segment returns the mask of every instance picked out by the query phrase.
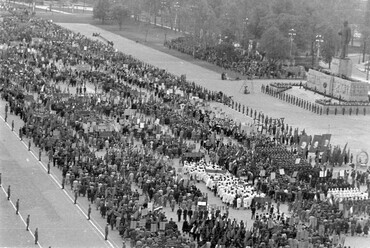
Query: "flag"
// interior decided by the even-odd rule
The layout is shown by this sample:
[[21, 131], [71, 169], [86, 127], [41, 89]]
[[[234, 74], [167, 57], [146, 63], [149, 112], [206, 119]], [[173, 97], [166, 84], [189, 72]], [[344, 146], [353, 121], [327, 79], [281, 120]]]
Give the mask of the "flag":
[[306, 135], [301, 135], [300, 139], [299, 140], [299, 147], [298, 145], [299, 152], [303, 152], [307, 150], [308, 149], [308, 145], [310, 142], [310, 140], [308, 136]]
[[324, 152], [325, 151], [328, 149], [329, 149], [330, 141], [331, 138], [331, 134], [323, 134], [322, 137], [320, 145], [320, 151]]
[[320, 135], [314, 135], [314, 137], [311, 143], [310, 150], [310, 152], [317, 152], [315, 151], [320, 150], [320, 146], [322, 138], [322, 136]]
[[298, 139], [298, 128], [296, 129], [294, 129], [293, 142], [296, 143], [297, 143]]
[[347, 149], [348, 142], [347, 142], [344, 147], [341, 154], [343, 155], [341, 156], [344, 156], [346, 152], [346, 147]]
[[347, 142], [344, 147], [342, 151], [339, 156], [339, 165], [342, 165], [343, 162], [347, 162], [345, 160], [346, 154], [346, 150], [348, 143], [349, 142]]

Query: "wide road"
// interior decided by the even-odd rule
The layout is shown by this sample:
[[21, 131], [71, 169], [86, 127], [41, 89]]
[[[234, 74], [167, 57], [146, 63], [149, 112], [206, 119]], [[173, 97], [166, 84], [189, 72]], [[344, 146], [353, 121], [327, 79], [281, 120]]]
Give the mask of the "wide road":
[[241, 81], [222, 81], [219, 74], [201, 67], [148, 47], [107, 31], [88, 24], [60, 23], [60, 25], [73, 31], [78, 32], [90, 38], [99, 39], [91, 35], [95, 32], [100, 33], [103, 37], [114, 42], [115, 48], [140, 60], [166, 70], [176, 75], [180, 75], [185, 74], [188, 80], [193, 81], [202, 86], [215, 91], [221, 91], [233, 97], [234, 100], [259, 111], [262, 111], [270, 117], [277, 118], [284, 117], [286, 123], [301, 130], [305, 129], [308, 134], [312, 135], [317, 134], [321, 134], [330, 132], [332, 135], [332, 144], [343, 146], [347, 143], [353, 153], [363, 149], [367, 150], [370, 146], [370, 115], [366, 116], [320, 116], [304, 110], [296, 106], [291, 105], [269, 96], [261, 93], [260, 90], [262, 84], [266, 84], [270, 82], [280, 80], [254, 80], [253, 85], [249, 82], [249, 89], [253, 88], [253, 93], [248, 95], [243, 94], [240, 90], [245, 82]]
[[[38, 160], [17, 137], [10, 129], [8, 124], [4, 122], [4, 102], [1, 100], [0, 131], [0, 171], [2, 174], [2, 188], [0, 192], [0, 247], [36, 247], [34, 244], [34, 239], [31, 233], [26, 231], [24, 220], [30, 215], [30, 228], [33, 233], [36, 227], [39, 229], [39, 237], [40, 247], [118, 247], [109, 242], [105, 241], [103, 236], [92, 223], [88, 221], [78, 205], [74, 205], [68, 196], [67, 191], [61, 190], [54, 176], [50, 176], [46, 173], [44, 168]], [[16, 216], [13, 204], [20, 198], [20, 215]], [[11, 201], [7, 201], [5, 191], [7, 191], [8, 185], [11, 185]], [[14, 119], [10, 115], [9, 120]]]

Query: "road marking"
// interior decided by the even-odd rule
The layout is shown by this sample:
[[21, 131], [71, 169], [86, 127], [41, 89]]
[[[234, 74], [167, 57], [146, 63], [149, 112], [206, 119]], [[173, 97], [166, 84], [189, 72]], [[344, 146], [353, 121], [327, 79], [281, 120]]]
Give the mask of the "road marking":
[[[100, 224], [95, 221], [90, 216], [90, 218], [89, 222], [102, 237], [105, 238], [105, 234], [99, 229], [105, 230], [100, 226]], [[39, 159], [34, 153], [31, 148], [31, 151], [29, 151], [36, 160], [47, 173], [47, 168]], [[77, 208], [83, 215], [86, 219], [88, 218], [87, 214], [85, 212], [82, 207], [81, 208], [78, 204], [74, 204]], [[63, 187], [61, 185], [56, 178], [51, 172], [50, 176], [59, 188]], [[107, 240], [108, 245], [113, 248], [119, 247], [114, 241]], [[74, 200], [68, 193], [64, 188], [63, 191], [67, 197], [71, 200], [72, 203], [74, 203]], [[1, 118], [10, 129], [12, 127], [8, 124], [10, 123], [5, 122], [5, 120], [0, 114], [0, 120]], [[11, 130], [12, 133], [19, 139], [21, 139], [20, 138], [16, 132]], [[22, 140], [20, 140], [23, 145], [28, 149], [28, 145]], [[23, 218], [21, 217], [23, 222], [24, 222]], [[4, 192], [6, 191], [3, 188]], [[15, 207], [13, 203], [13, 207]]]
[[[20, 218], [27, 228], [27, 226], [26, 221], [25, 221], [20, 212], [19, 210], [18, 213], [18, 214]], [[28, 231], [32, 236], [35, 241], [35, 237], [33, 233], [30, 228], [28, 228]], [[16, 209], [16, 207], [11, 200], [10, 198], [9, 202], [10, 202], [14, 209], [15, 211]], [[8, 196], [6, 191], [5, 190], [2, 186], [1, 184], [0, 186], [2, 189], [6, 196], [6, 197]], [[40, 248], [42, 248], [41, 244], [40, 243], [39, 241], [38, 243], [37, 243]]]

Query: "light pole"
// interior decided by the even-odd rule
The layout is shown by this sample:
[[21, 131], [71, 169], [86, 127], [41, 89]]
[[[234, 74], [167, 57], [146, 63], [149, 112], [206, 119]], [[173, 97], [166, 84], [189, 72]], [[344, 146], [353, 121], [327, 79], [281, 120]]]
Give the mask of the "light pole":
[[369, 80], [369, 76], [370, 64], [369, 57], [367, 62], [366, 60], [366, 67], [365, 65], [366, 69], [366, 80], [368, 81]]
[[290, 61], [289, 66], [291, 65], [293, 61], [291, 60], [293, 60], [292, 55], [293, 45], [294, 37], [296, 34], [295, 29], [293, 28], [291, 29], [289, 29], [289, 34], [288, 32], [289, 36], [290, 44], [289, 55]]
[[290, 47], [289, 56], [292, 61], [292, 49], [294, 38], [296, 34], [296, 33], [295, 29], [290, 29], [288, 34], [290, 39]]
[[321, 44], [324, 40], [323, 41], [323, 36], [319, 34], [317, 35], [316, 35], [317, 51], [317, 57], [319, 61], [320, 55], [320, 48]]
[[243, 22], [244, 26], [244, 33], [243, 46], [245, 47], [247, 43], [246, 41], [247, 35], [247, 28], [249, 21], [248, 17], [247, 16]]
[[[180, 3], [178, 1], [174, 3], [175, 13], [176, 13], [175, 16], [175, 22], [174, 27], [175, 25], [175, 32], [176, 30], [178, 19], [178, 11], [180, 7]], [[180, 31], [180, 28], [178, 27], [179, 30], [177, 31]]]

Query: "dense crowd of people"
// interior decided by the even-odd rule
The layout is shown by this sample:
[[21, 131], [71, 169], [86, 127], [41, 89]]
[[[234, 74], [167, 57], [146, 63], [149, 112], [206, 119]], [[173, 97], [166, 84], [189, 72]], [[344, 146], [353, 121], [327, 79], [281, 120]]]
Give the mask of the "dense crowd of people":
[[[300, 242], [306, 247], [330, 247], [345, 244], [332, 237], [344, 233], [347, 225], [354, 223], [356, 232], [368, 235], [368, 219], [358, 219], [361, 214], [368, 212], [366, 199], [358, 200], [350, 194], [341, 202], [333, 198], [327, 198], [329, 188], [359, 188], [355, 182], [370, 187], [366, 172], [353, 178], [344, 177], [334, 178], [332, 170], [324, 168], [319, 161], [313, 167], [309, 163], [305, 149], [300, 149], [300, 134], [282, 120], [273, 120], [262, 113], [235, 102], [223, 94], [211, 91], [114, 50], [111, 45], [106, 45], [62, 28], [49, 21], [26, 16], [19, 12], [14, 12], [13, 16], [4, 18], [2, 26], [1, 40], [9, 45], [2, 57], [0, 66], [2, 87], [1, 96], [8, 102], [9, 114], [19, 115], [25, 124], [19, 131], [21, 137], [27, 138], [48, 155], [50, 163], [60, 169], [63, 176], [62, 187], [71, 187], [76, 197], [87, 197], [112, 228], [116, 228], [122, 237], [129, 238], [133, 247], [297, 247]], [[203, 178], [213, 179], [212, 190], [222, 198], [231, 197], [226, 203], [231, 207], [238, 208], [238, 202], [245, 202], [239, 190], [232, 194], [227, 190], [237, 186], [243, 176], [246, 183], [240, 189], [258, 194], [262, 199], [253, 198], [244, 206], [252, 211], [254, 222], [250, 230], [245, 222], [230, 219], [227, 211], [221, 214], [220, 210], [198, 204], [207, 201], [207, 195], [194, 184], [192, 176], [180, 175], [170, 162], [171, 158], [180, 158], [184, 164], [191, 163], [209, 170], [227, 171], [227, 178], [218, 182], [208, 174]], [[218, 101], [258, 121], [261, 128], [246, 133], [233, 119], [214, 116], [213, 111], [204, 108], [202, 101]], [[214, 167], [203, 160], [191, 161], [184, 155], [193, 152], [195, 144], [199, 144], [203, 153], [209, 155]], [[168, 205], [178, 216], [178, 221], [167, 218], [160, 209]], [[288, 203], [291, 214], [284, 214], [279, 209], [279, 203]], [[69, 88], [77, 88], [75, 96], [69, 93]], [[95, 88], [92, 94], [87, 89], [90, 84]], [[264, 69], [260, 69], [260, 75], [265, 75]], [[194, 96], [199, 100], [189, 101]], [[338, 218], [341, 225], [335, 225]], [[256, 213], [256, 209], [260, 209], [262, 213]]]
[[[259, 78], [285, 78], [293, 75], [291, 75], [280, 66], [264, 59], [264, 56], [256, 52], [252, 54], [242, 49], [237, 49], [230, 45], [220, 44], [212, 46], [203, 46], [194, 40], [194, 38], [190, 36], [186, 36], [166, 41], [164, 45], [170, 49], [174, 49], [192, 56], [197, 59], [203, 60], [221, 67], [226, 70], [230, 70], [241, 74], [242, 75]], [[297, 77], [301, 77], [304, 75], [294, 75]]]

